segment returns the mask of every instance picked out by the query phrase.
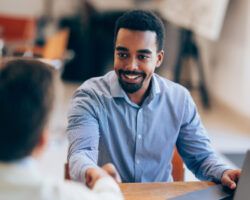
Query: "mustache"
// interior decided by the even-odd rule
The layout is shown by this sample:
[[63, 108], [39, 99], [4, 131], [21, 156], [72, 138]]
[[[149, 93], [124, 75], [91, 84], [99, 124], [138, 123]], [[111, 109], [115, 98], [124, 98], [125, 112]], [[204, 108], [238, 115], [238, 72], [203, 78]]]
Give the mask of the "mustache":
[[119, 74], [134, 75], [139, 75], [146, 76], [146, 74], [144, 72], [140, 71], [135, 71], [123, 70], [121, 69], [117, 72], [119, 72]]

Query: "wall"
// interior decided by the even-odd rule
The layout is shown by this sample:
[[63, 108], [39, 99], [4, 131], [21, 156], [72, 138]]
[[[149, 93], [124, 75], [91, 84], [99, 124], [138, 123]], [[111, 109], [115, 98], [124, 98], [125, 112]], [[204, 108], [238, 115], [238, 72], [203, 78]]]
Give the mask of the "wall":
[[74, 14], [79, 7], [79, 4], [82, 2], [79, 0], [0, 0], [0, 13], [3, 14], [7, 14], [31, 16], [39, 16], [45, 14], [46, 14], [44, 10], [46, 6], [46, 3], [51, 4], [50, 6], [51, 12], [52, 12], [54, 17], [57, 17]]
[[15, 14], [19, 15], [30, 16], [38, 16], [42, 14], [43, 10], [43, 0], [0, 0], [0, 13], [3, 14], [11, 14], [15, 15]]
[[222, 31], [219, 40], [215, 42], [209, 41], [202, 38], [198, 38], [204, 60], [207, 81], [210, 93], [213, 97], [244, 116], [248, 117], [250, 120], [250, 46], [250, 19], [249, 21], [250, 4], [250, 0], [231, 0], [229, 4]]

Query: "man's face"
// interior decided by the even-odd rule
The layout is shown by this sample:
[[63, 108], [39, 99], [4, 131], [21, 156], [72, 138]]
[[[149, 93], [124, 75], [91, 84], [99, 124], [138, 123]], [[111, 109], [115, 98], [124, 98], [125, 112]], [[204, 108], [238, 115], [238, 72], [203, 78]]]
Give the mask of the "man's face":
[[154, 72], [156, 67], [159, 67], [163, 59], [164, 54], [162, 50], [157, 53], [156, 33], [151, 31], [136, 31], [128, 29], [121, 28], [118, 32], [115, 46], [114, 65], [114, 69], [118, 77], [119, 82], [121, 86], [126, 93], [134, 93], [138, 91], [146, 92], [149, 86], [152, 75]]

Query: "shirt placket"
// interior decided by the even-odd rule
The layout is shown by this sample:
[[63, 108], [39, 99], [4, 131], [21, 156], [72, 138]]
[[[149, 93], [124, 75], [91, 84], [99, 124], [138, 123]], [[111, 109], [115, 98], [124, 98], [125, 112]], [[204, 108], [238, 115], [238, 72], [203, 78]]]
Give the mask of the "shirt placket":
[[142, 146], [143, 132], [142, 134], [143, 126], [143, 112], [142, 108], [139, 108], [137, 114], [137, 121], [136, 137], [135, 154], [134, 160], [135, 168], [135, 182], [140, 182], [141, 180], [142, 168], [141, 164], [142, 166], [141, 154], [142, 150]]

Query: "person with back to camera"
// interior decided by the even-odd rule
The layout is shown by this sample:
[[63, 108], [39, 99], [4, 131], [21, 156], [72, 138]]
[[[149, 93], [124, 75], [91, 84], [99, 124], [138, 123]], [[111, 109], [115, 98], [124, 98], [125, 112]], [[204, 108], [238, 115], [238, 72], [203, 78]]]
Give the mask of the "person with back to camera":
[[104, 165], [104, 170], [100, 168], [92, 186], [92, 191], [82, 184], [71, 182], [61, 182], [43, 177], [37, 168], [35, 159], [44, 151], [48, 138], [48, 134], [46, 124], [48, 120], [48, 116], [52, 106], [53, 98], [53, 73], [50, 66], [39, 61], [18, 59], [9, 61], [3, 64], [0, 71], [0, 165], [0, 199], [3, 200], [93, 200], [122, 200], [123, 198], [119, 188], [113, 179], [108, 174], [110, 169], [114, 170], [111, 164]]

